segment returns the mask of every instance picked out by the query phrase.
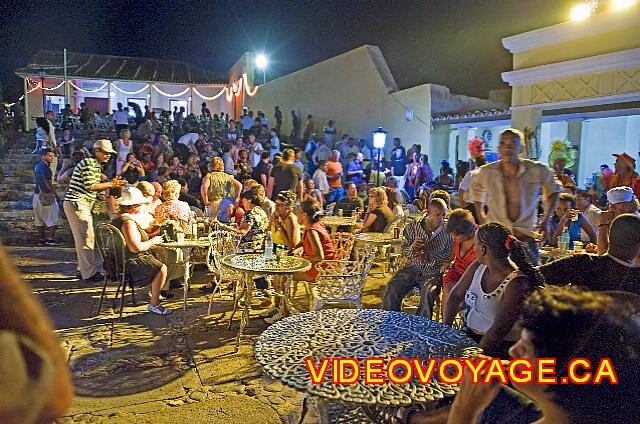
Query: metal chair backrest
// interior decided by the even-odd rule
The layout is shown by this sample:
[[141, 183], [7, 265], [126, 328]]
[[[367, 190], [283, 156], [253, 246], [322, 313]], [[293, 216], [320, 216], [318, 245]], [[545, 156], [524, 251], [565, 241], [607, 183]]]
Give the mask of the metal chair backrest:
[[107, 223], [102, 223], [98, 225], [96, 232], [96, 242], [103, 264], [104, 269], [107, 277], [113, 281], [119, 281], [124, 283], [126, 272], [126, 252], [127, 246], [123, 235], [117, 227]]
[[351, 255], [352, 250], [354, 243], [354, 235], [350, 233], [340, 232], [330, 233], [330, 238], [332, 243], [336, 250], [335, 260], [349, 260]]
[[336, 202], [334, 202], [329, 204], [328, 204], [325, 209], [325, 215], [329, 216], [333, 215], [335, 207], [336, 207]]
[[194, 213], [196, 217], [201, 218], [205, 218], [205, 213], [199, 208], [195, 206], [190, 206], [190, 210]]

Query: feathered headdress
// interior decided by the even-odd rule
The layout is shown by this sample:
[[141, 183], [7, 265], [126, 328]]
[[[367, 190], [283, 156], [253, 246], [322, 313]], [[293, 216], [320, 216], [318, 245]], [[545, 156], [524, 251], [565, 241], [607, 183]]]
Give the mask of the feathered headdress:
[[557, 160], [563, 160], [565, 163], [565, 168], [570, 168], [574, 166], [576, 153], [573, 147], [569, 141], [565, 139], [565, 140], [558, 139], [553, 141], [551, 145], [551, 149], [548, 160], [549, 165], [552, 167]]
[[482, 137], [476, 136], [468, 142], [468, 150], [471, 154], [471, 158], [475, 158], [479, 156], [485, 156], [485, 143]]

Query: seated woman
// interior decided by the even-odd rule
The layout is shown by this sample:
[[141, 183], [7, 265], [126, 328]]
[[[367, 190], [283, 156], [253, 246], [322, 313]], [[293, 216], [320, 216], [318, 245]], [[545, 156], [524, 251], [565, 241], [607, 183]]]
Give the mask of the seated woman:
[[[299, 255], [313, 263], [311, 269], [307, 271], [293, 275], [294, 281], [315, 281], [318, 274], [316, 266], [324, 260], [331, 260], [335, 258], [336, 250], [331, 241], [329, 234], [321, 220], [323, 213], [319, 205], [312, 201], [306, 200], [301, 202], [296, 214], [298, 222], [304, 226], [304, 230], [301, 241], [296, 245], [293, 251], [294, 255]], [[284, 301], [276, 314], [269, 318], [265, 318], [265, 322], [271, 324], [287, 316], [289, 312]]]
[[139, 189], [132, 187], [125, 187], [118, 203], [122, 213], [120, 217], [113, 220], [112, 224], [122, 232], [125, 240], [127, 249], [125, 253], [127, 270], [129, 275], [135, 285], [146, 285], [151, 283], [151, 299], [147, 309], [154, 314], [165, 315], [171, 314], [171, 310], [160, 305], [160, 295], [161, 287], [165, 284], [167, 276], [167, 267], [150, 253], [151, 248], [163, 242], [162, 237], [157, 236], [150, 239], [148, 235], [135, 221], [132, 215], [136, 214], [142, 205], [146, 204], [150, 200], [143, 196]]
[[375, 232], [380, 233], [384, 232], [387, 226], [396, 217], [388, 205], [388, 200], [384, 188], [380, 187], [374, 187], [369, 192], [369, 203], [368, 212], [363, 223], [362, 228], [362, 232]]
[[547, 287], [536, 291], [524, 303], [522, 314], [522, 330], [519, 340], [508, 350], [511, 358], [525, 358], [533, 362], [541, 358], [555, 358], [555, 377], [560, 381], [576, 377], [576, 372], [569, 376], [568, 367], [575, 358], [583, 358], [592, 364], [589, 371], [594, 372], [602, 358], [608, 358], [614, 366], [618, 384], [611, 384], [611, 377], [604, 377], [600, 384], [552, 384], [536, 383], [516, 384], [511, 387], [498, 384], [471, 384], [471, 373], [465, 373], [460, 391], [451, 406], [432, 411], [409, 412], [406, 422], [414, 424], [441, 423], [530, 423], [583, 424], [636, 422], [640, 408], [635, 400], [640, 373], [640, 362], [639, 358], [640, 334], [638, 326], [629, 315], [635, 309], [603, 293], [584, 291], [574, 287]]
[[273, 243], [288, 250], [292, 250], [300, 243], [300, 227], [295, 213], [296, 195], [293, 191], [283, 191], [276, 196], [275, 207], [275, 212], [272, 216], [269, 223], [269, 230], [272, 235]]
[[489, 355], [505, 358], [508, 347], [519, 338], [520, 330], [518, 323], [524, 301], [533, 289], [543, 284], [543, 278], [539, 271], [532, 265], [530, 253], [526, 244], [516, 239], [509, 228], [499, 223], [489, 223], [481, 226], [476, 231], [474, 243], [476, 261], [469, 266], [461, 278], [451, 291], [444, 307], [443, 322], [448, 325], [452, 324], [464, 301], [468, 309], [466, 325], [470, 331], [470, 336], [478, 341], [480, 346]]
[[155, 189], [151, 182], [141, 181], [134, 186], [139, 189], [148, 202], [140, 207], [139, 212], [134, 215], [134, 218], [141, 228], [145, 230], [151, 237], [159, 234], [160, 228], [154, 215], [153, 202], [152, 204], [155, 194]]
[[193, 221], [193, 217], [189, 205], [185, 202], [178, 200], [180, 195], [181, 187], [178, 181], [174, 180], [168, 180], [163, 186], [162, 198], [165, 201], [157, 207], [154, 212], [157, 222], [161, 224], [168, 220], [172, 220], [178, 222], [185, 233], [189, 233], [191, 230], [189, 224]]
[[296, 214], [298, 222], [304, 226], [302, 239], [296, 246], [294, 250], [294, 254], [299, 254], [308, 260], [313, 264], [312, 268], [308, 271], [294, 275], [294, 279], [298, 281], [314, 281], [317, 276], [318, 272], [316, 265], [325, 260], [331, 260], [335, 258], [336, 250], [332, 243], [328, 232], [321, 220], [323, 214], [321, 209], [317, 203], [308, 200], [301, 202]]
[[396, 219], [397, 218], [404, 218], [404, 210], [399, 200], [399, 193], [396, 188], [392, 188], [386, 187], [385, 190], [388, 200], [388, 206], [392, 211]]
[[142, 180], [146, 175], [145, 170], [141, 163], [137, 159], [135, 153], [129, 153], [126, 157], [126, 162], [123, 166], [120, 175], [130, 184], [134, 184], [137, 182]]
[[581, 229], [588, 235], [589, 242], [593, 243], [597, 243], [597, 236], [595, 230], [587, 218], [580, 212], [576, 209], [577, 205], [575, 196], [567, 193], [561, 193], [559, 197], [558, 205], [552, 220], [552, 225], [554, 229], [554, 233], [552, 237], [552, 245], [557, 246], [559, 238], [568, 227], [569, 234], [570, 238], [569, 249], [573, 249], [573, 241], [581, 241]]
[[446, 230], [454, 237], [454, 244], [451, 262], [447, 264], [448, 270], [443, 279], [442, 288], [443, 292], [442, 299], [442, 305], [446, 304], [446, 300], [451, 290], [462, 277], [467, 268], [476, 260], [474, 245], [474, 238], [476, 229], [476, 225], [471, 212], [465, 209], [456, 209], [450, 214], [446, 225]]
[[[296, 198], [296, 194], [292, 191], [283, 191], [276, 196], [275, 207], [275, 211], [272, 215], [269, 222], [269, 230], [272, 235], [272, 239], [275, 246], [291, 251], [300, 244], [300, 226], [295, 212]], [[280, 309], [284, 309], [287, 307], [282, 303], [280, 298], [276, 296], [273, 307], [260, 314], [261, 317], [267, 318], [276, 315]], [[273, 281], [275, 289], [280, 293], [284, 294], [284, 279], [279, 278]]]
[[268, 219], [266, 213], [259, 206], [259, 198], [253, 190], [249, 190], [241, 194], [241, 202], [242, 206], [245, 211], [241, 223], [237, 228], [224, 224], [218, 222], [217, 219], [211, 222], [218, 224], [220, 228], [237, 233], [242, 235], [239, 246], [240, 249], [247, 250], [257, 250], [262, 248], [268, 225]]
[[311, 200], [317, 202], [322, 209], [325, 204], [324, 196], [321, 190], [315, 188], [315, 184], [312, 178], [308, 177], [304, 179], [303, 186], [304, 192], [303, 190], [302, 200]]

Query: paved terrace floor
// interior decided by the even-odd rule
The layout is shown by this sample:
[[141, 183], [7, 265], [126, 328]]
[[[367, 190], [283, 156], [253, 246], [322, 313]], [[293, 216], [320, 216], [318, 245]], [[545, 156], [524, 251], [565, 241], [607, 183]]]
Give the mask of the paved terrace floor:
[[[256, 316], [261, 310], [253, 309], [251, 326], [246, 330], [250, 337], [243, 339], [239, 352], [234, 354], [234, 341], [238, 326], [238, 313], [231, 330], [226, 329], [232, 301], [215, 301], [211, 316], [207, 315], [208, 299], [196, 289], [208, 278], [204, 272], [196, 272], [186, 312], [181, 309], [182, 290], [174, 290], [175, 298], [164, 304], [175, 309], [168, 318], [146, 313], [147, 289], [137, 290], [138, 306], [126, 305], [122, 320], [117, 320], [109, 301], [99, 316], [95, 317], [102, 283], [85, 284], [75, 278], [75, 254], [72, 248], [9, 247], [9, 249], [25, 280], [44, 304], [57, 328], [73, 374], [76, 396], [72, 406], [59, 423], [206, 423], [296, 423], [299, 416], [301, 394], [272, 380], [264, 374], [253, 356], [252, 341], [267, 325]], [[379, 307], [387, 279], [375, 268], [366, 283], [363, 295], [364, 308]], [[304, 289], [300, 286], [294, 304], [302, 310], [307, 310]], [[312, 409], [304, 423], [318, 422], [317, 415]], [[111, 299], [115, 290], [109, 293]]]

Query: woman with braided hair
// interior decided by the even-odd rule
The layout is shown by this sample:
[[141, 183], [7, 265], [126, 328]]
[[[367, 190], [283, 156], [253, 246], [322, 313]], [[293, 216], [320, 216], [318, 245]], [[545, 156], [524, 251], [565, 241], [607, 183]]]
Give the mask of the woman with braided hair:
[[519, 339], [520, 331], [519, 323], [523, 303], [534, 287], [541, 286], [544, 280], [541, 274], [533, 265], [528, 245], [516, 239], [509, 228], [499, 223], [488, 223], [479, 227], [475, 236], [474, 247], [477, 260], [469, 266], [460, 280], [451, 291], [444, 307], [444, 323], [451, 326], [464, 301], [467, 310], [466, 325], [472, 338], [476, 338], [486, 354], [506, 358], [509, 346]]

